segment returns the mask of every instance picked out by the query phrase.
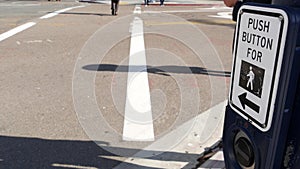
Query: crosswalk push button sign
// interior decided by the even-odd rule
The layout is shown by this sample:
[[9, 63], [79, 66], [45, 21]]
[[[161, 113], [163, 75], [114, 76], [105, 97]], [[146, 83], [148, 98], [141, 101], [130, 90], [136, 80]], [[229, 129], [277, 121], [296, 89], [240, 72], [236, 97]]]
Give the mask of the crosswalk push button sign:
[[274, 110], [274, 105], [276, 97], [281, 67], [287, 32], [288, 20], [287, 14], [283, 10], [272, 8], [245, 5], [241, 7], [236, 27], [236, 31], [233, 56], [233, 62], [229, 100], [230, 105], [236, 112], [262, 131], [267, 131], [271, 128], [271, 123]]

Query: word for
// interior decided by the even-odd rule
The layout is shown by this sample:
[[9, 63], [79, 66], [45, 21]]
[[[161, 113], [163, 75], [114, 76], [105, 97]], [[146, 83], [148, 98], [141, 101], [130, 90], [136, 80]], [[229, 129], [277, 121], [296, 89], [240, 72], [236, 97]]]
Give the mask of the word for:
[[261, 62], [262, 54], [262, 52], [261, 51], [250, 48], [248, 48], [247, 51], [247, 57], [251, 57], [253, 61], [254, 60], [260, 62]]

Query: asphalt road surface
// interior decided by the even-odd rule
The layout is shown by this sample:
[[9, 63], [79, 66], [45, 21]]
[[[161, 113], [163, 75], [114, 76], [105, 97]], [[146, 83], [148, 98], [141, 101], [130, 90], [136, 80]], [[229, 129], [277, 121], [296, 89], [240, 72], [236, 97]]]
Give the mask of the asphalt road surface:
[[[67, 1], [0, 1], [0, 108], [0, 168], [133, 168], [192, 168], [194, 164], [189, 161], [196, 160], [200, 153], [199, 149], [211, 136], [217, 126], [222, 123], [222, 112], [213, 112], [206, 121], [197, 121], [198, 116], [225, 101], [227, 97], [231, 67], [231, 46], [235, 23], [228, 19], [231, 9], [227, 8], [221, 3], [206, 3], [190, 4], [183, 1], [171, 2], [167, 1], [163, 7], [153, 3], [146, 7], [138, 3], [122, 1], [117, 15], [112, 17], [109, 2], [83, 3]], [[182, 147], [183, 142], [190, 133], [199, 144], [189, 143], [182, 153], [177, 147]], [[204, 132], [191, 131], [194, 125], [199, 123], [205, 128]], [[148, 165], [141, 159], [148, 159]]]

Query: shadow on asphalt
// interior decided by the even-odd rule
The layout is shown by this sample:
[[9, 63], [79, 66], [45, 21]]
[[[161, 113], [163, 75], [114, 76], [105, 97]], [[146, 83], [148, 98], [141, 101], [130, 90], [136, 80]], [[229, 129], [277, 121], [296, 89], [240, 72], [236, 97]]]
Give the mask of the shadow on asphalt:
[[[115, 155], [106, 151], [98, 146], [95, 142], [91, 141], [62, 140], [55, 140], [35, 138], [20, 137], [4, 136], [0, 136], [0, 168], [19, 169], [42, 169], [55, 168], [59, 169], [66, 168], [90, 168], [111, 169], [119, 165], [120, 161], [104, 158], [103, 156], [117, 157]], [[163, 161], [171, 161], [188, 162], [193, 159], [196, 160], [199, 158], [199, 154], [195, 154], [168, 152], [150, 158], [156, 160], [161, 160], [163, 155]], [[126, 163], [126, 168], [131, 169], [157, 169], [152, 167], [146, 167], [138, 165]], [[141, 150], [133, 149], [119, 148], [109, 147], [119, 151], [125, 151], [130, 154], [134, 154]], [[109, 146], [109, 143], [99, 141], [100, 144]], [[188, 165], [183, 168], [194, 168]]]
[[[187, 74], [199, 74], [213, 76], [229, 77], [231, 76], [231, 72], [225, 71], [209, 70], [205, 68], [199, 67], [194, 67], [178, 66], [173, 65], [169, 66], [147, 66], [147, 73], [160, 74], [158, 75], [171, 76], [167, 73]], [[128, 72], [129, 68], [127, 65], [123, 65], [105, 64], [93, 64], [84, 66], [83, 65], [83, 69], [91, 71], [103, 71], [122, 72]], [[143, 66], [131, 66], [131, 72], [137, 72], [146, 71], [146, 70], [141, 70], [145, 67]]]

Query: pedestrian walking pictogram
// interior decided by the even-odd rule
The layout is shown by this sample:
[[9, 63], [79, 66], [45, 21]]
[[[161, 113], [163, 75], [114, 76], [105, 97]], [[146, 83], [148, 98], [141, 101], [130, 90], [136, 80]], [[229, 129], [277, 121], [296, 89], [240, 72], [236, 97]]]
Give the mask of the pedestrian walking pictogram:
[[265, 71], [264, 69], [249, 63], [243, 60], [242, 60], [240, 72], [239, 86], [243, 88], [251, 93], [256, 96], [260, 98], [261, 98], [263, 85]]
[[253, 89], [253, 82], [255, 75], [252, 70], [252, 66], [250, 66], [249, 70], [250, 68], [250, 70], [248, 74], [247, 75], [248, 79], [249, 77], [247, 84], [248, 89], [250, 87], [251, 92]]

